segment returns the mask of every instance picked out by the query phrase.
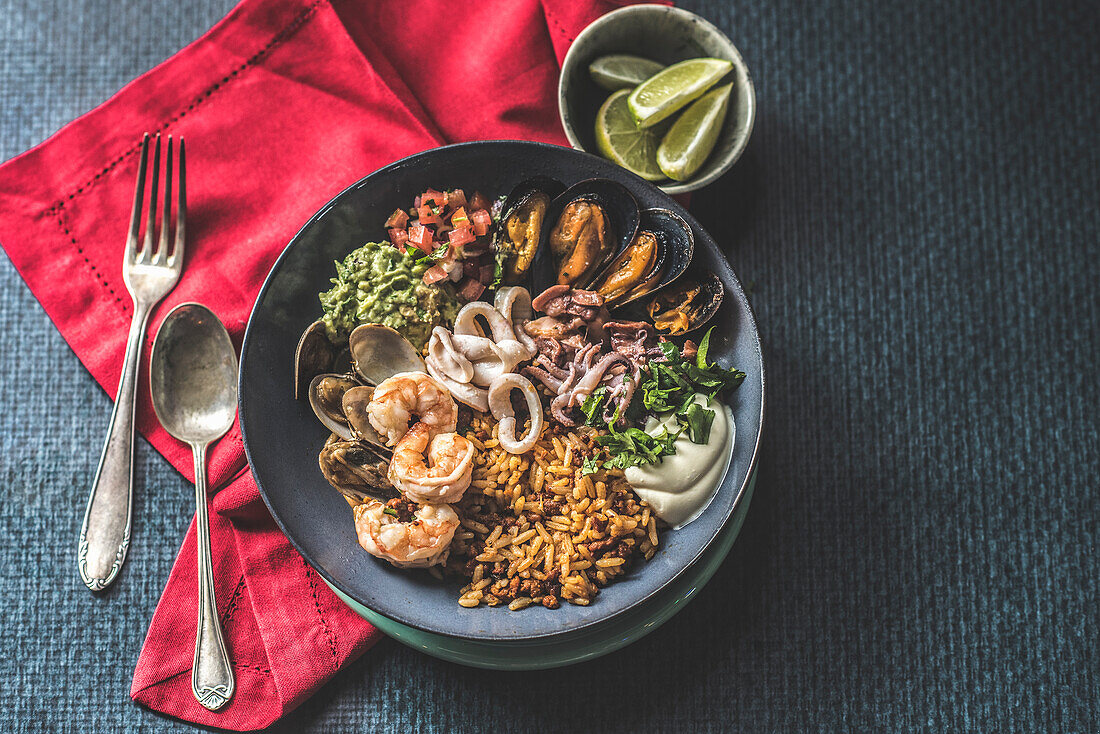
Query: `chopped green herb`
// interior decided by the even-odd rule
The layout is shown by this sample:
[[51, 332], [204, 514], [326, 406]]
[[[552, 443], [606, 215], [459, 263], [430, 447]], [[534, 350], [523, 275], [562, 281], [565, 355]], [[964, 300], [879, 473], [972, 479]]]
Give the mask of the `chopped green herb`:
[[585, 416], [585, 424], [590, 426], [601, 427], [605, 424], [602, 415], [602, 410], [606, 402], [609, 395], [609, 391], [607, 387], [599, 387], [586, 397], [582, 403], [581, 409]]
[[663, 353], [666, 360], [671, 361], [678, 359], [680, 354], [679, 350], [674, 343], [667, 341], [659, 342], [659, 347]]
[[500, 286], [504, 272], [504, 261], [507, 257], [507, 253], [499, 250], [494, 253], [494, 274], [493, 279], [488, 287], [489, 289], [494, 290]]
[[637, 428], [629, 428], [618, 432], [613, 424], [608, 425], [611, 434], [597, 437], [597, 442], [608, 448], [613, 457], [604, 463], [604, 467], [625, 469], [634, 466], [659, 462], [662, 458], [675, 453], [674, 442], [682, 431], [671, 433], [664, 429], [658, 436], [652, 436]]
[[394, 508], [386, 507], [383, 511], [384, 514], [389, 515], [394, 517], [398, 517], [398, 513]]
[[[707, 361], [713, 327], [704, 335], [694, 361], [684, 360], [675, 344], [663, 341], [659, 345], [665, 360], [650, 362], [629, 406], [618, 405], [610, 422], [603, 418], [611, 392], [604, 386], [595, 390], [580, 404], [587, 425], [608, 429], [609, 434], [596, 437], [597, 443], [606, 448], [612, 458], [602, 462], [602, 467], [623, 469], [662, 461], [663, 457], [675, 454], [675, 441], [686, 432], [691, 441], [698, 444], [707, 444], [716, 412], [696, 402], [696, 395], [702, 395], [708, 402], [724, 390], [737, 388], [746, 375], [738, 370], [723, 368]], [[655, 437], [636, 427], [618, 428], [618, 422], [624, 412], [632, 420], [640, 419], [644, 413], [675, 413], [680, 428], [673, 432], [664, 427]], [[583, 461], [582, 474], [590, 474], [600, 469], [601, 461], [593, 458]]]
[[407, 253], [411, 255], [414, 261], [427, 260], [433, 262], [437, 262], [442, 259], [448, 254], [449, 248], [449, 244], [444, 243], [430, 253], [426, 253], [418, 248], [413, 247], [407, 248]]
[[696, 402], [692, 401], [682, 416], [678, 414], [681, 424], [688, 428], [690, 441], [697, 444], [708, 444], [711, 426], [715, 415], [715, 411], [704, 407]]
[[676, 346], [667, 341], [659, 343], [666, 360], [662, 362], [654, 361], [649, 363], [649, 372], [643, 379], [639, 387], [644, 408], [652, 413], [665, 413], [675, 411], [682, 427], [689, 429], [689, 436], [694, 443], [707, 443], [710, 429], [715, 413], [694, 402], [695, 394], [702, 395], [708, 403], [724, 391], [738, 387], [745, 378], [745, 372], [721, 367], [708, 361], [710, 341], [714, 327], [710, 328], [700, 342], [694, 361], [683, 360]]

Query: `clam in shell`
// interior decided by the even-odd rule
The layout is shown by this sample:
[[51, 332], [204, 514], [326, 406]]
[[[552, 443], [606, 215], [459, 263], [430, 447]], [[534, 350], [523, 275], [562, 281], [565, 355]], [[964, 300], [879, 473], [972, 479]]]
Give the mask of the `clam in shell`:
[[333, 371], [333, 365], [337, 357], [337, 349], [327, 337], [324, 321], [319, 319], [307, 327], [300, 338], [295, 355], [294, 382], [294, 395], [296, 399], [306, 396], [311, 382], [317, 375]]
[[403, 336], [394, 329], [380, 324], [364, 324], [353, 330], [349, 338], [349, 346], [355, 371], [369, 384], [376, 385], [398, 373], [414, 371], [425, 372], [424, 361], [417, 349]]
[[345, 440], [352, 440], [354, 436], [342, 406], [342, 402], [346, 393], [361, 384], [349, 375], [321, 374], [314, 377], [309, 385], [308, 392], [309, 403], [319, 421], [333, 433]]
[[376, 453], [370, 445], [359, 441], [346, 441], [333, 434], [319, 453], [319, 466], [325, 478], [353, 504], [358, 504], [370, 498], [393, 496], [396, 492], [387, 478], [389, 459]]

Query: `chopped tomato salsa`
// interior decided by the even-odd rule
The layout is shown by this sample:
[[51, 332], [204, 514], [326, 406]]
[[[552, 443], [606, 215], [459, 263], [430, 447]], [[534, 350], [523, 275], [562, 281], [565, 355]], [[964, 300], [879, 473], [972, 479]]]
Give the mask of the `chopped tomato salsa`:
[[396, 209], [385, 221], [389, 241], [402, 252], [413, 248], [432, 260], [433, 265], [424, 272], [423, 280], [427, 285], [448, 280], [458, 284], [458, 294], [466, 300], [476, 300], [492, 280], [494, 266], [485, 262], [485, 254], [490, 251], [489, 235], [492, 228], [491, 201], [480, 192], [474, 191], [469, 200], [462, 189], [442, 191], [429, 188], [414, 198], [412, 207], [408, 210]]

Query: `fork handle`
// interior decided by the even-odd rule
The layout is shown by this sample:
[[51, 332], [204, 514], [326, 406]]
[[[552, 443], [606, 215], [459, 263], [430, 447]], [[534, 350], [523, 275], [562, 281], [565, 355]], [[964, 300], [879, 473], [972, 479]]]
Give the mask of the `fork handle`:
[[130, 540], [132, 496], [134, 423], [137, 379], [143, 337], [150, 310], [148, 305], [135, 303], [124, 359], [122, 373], [102, 453], [93, 483], [79, 538], [78, 567], [82, 579], [89, 589], [96, 591], [104, 589], [115, 580], [126, 556]]

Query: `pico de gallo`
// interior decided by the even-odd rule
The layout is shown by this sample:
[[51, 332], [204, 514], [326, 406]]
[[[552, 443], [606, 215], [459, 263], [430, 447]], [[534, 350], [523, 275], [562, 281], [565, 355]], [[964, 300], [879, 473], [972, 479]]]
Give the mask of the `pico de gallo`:
[[445, 281], [454, 282], [458, 296], [466, 301], [477, 300], [494, 280], [497, 268], [490, 246], [490, 234], [492, 223], [491, 202], [477, 190], [468, 198], [462, 189], [440, 191], [431, 188], [414, 198], [413, 206], [409, 210], [396, 209], [385, 222], [390, 242], [403, 253], [409, 253], [419, 260], [429, 258], [432, 263], [423, 273], [423, 282], [428, 285], [440, 284]]

